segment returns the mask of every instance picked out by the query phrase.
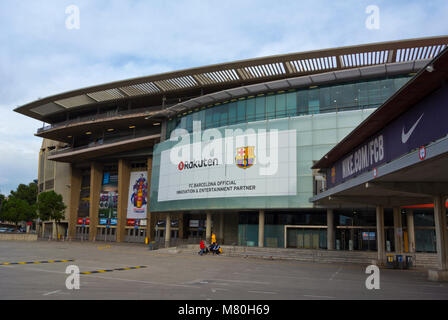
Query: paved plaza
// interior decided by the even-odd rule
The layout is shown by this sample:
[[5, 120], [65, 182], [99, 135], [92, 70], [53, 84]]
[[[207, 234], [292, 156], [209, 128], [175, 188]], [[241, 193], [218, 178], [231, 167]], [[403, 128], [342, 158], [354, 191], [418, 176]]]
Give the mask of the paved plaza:
[[[0, 299], [139, 299], [246, 300], [365, 299], [448, 299], [448, 283], [428, 282], [425, 270], [399, 270], [381, 269], [379, 290], [367, 290], [365, 284], [368, 275], [365, 272], [366, 266], [358, 265], [349, 265], [306, 263], [293, 261], [281, 261], [222, 256], [200, 256], [195, 253], [184, 252], [176, 254], [165, 251], [150, 251], [143, 245], [79, 242], [19, 242], [1, 241], [0, 246]], [[81, 273], [79, 290], [68, 290], [65, 284], [68, 276], [65, 272], [68, 265], [77, 265]]]

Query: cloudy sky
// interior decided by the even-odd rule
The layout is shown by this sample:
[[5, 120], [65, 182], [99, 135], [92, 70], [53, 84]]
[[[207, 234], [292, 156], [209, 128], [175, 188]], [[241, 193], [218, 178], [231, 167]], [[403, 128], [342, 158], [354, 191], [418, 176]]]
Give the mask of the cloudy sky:
[[[117, 0], [25, 1], [1, 0], [0, 8], [0, 193], [7, 194], [20, 183], [27, 183], [37, 178], [38, 151], [42, 140], [33, 136], [42, 123], [11, 111], [15, 107], [49, 95], [96, 84], [179, 69], [254, 57], [373, 42], [448, 34], [448, 0], [367, 1], [357, 0], [302, 1], [228, 0], [223, 1], [207, 0], [162, 1], [142, 0]], [[366, 29], [365, 22], [368, 16], [365, 9], [370, 5], [376, 5], [380, 10], [380, 30]], [[66, 7], [76, 4], [80, 13], [80, 29], [66, 29]]]

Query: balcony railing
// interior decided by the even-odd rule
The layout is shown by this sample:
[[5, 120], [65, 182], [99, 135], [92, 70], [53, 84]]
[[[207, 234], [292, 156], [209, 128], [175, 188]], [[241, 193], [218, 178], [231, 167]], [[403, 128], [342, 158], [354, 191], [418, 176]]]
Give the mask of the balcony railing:
[[60, 128], [68, 126], [72, 124], [85, 122], [90, 121], [95, 121], [115, 117], [126, 116], [135, 114], [139, 114], [148, 115], [158, 110], [158, 107], [146, 107], [142, 108], [120, 111], [110, 111], [103, 113], [81, 117], [79, 117], [65, 121], [45, 126], [42, 127], [37, 130], [37, 134], [39, 134], [52, 129]]

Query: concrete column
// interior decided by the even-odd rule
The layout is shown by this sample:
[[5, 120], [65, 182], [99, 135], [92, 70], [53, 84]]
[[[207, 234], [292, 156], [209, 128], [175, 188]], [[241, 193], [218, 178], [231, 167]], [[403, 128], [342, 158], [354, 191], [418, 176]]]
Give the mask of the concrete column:
[[259, 223], [258, 242], [258, 246], [260, 247], [264, 247], [264, 235], [265, 219], [265, 215], [264, 210], [260, 210], [259, 213]]
[[80, 169], [74, 168], [72, 163], [71, 167], [70, 190], [70, 201], [69, 222], [69, 226], [68, 235], [70, 239], [74, 239], [76, 234], [76, 227], [78, 215], [78, 211], [80, 198], [81, 185], [82, 181], [82, 173]]
[[434, 216], [436, 236], [437, 250], [439, 265], [439, 270], [447, 270], [448, 266], [448, 260], [447, 262], [448, 254], [448, 241], [447, 228], [446, 213], [445, 198], [441, 196], [434, 197]]
[[384, 219], [384, 208], [380, 206], [376, 206], [376, 215], [377, 237], [377, 244], [378, 264], [383, 265], [385, 261], [385, 240]]
[[334, 222], [334, 214], [332, 209], [327, 209], [327, 250], [334, 250], [335, 248], [335, 241]]
[[209, 211], [206, 215], [206, 240], [209, 244], [210, 243], [211, 237], [211, 233], [212, 221], [211, 214]]
[[414, 220], [414, 214], [412, 209], [407, 209], [407, 225], [408, 243], [409, 253], [415, 253], [416, 251], [415, 239]]
[[95, 162], [91, 163], [90, 188], [90, 199], [89, 216], [90, 220], [89, 241], [95, 241], [97, 232], [98, 220], [98, 215], [100, 196], [102, 181], [103, 169], [103, 165]]
[[219, 242], [220, 244], [224, 244], [224, 215], [222, 212], [219, 217], [220, 218], [219, 221]]
[[394, 241], [395, 253], [399, 254], [403, 253], [403, 234], [402, 225], [401, 212], [399, 207], [394, 207], [396, 208], [393, 208], [394, 231]]
[[122, 159], [118, 160], [118, 193], [117, 216], [117, 227], [116, 231], [117, 233], [116, 242], [123, 242], [125, 238], [126, 233], [127, 217], [127, 208], [128, 200], [129, 186], [131, 166], [130, 162]]
[[147, 162], [147, 179], [148, 183], [147, 198], [147, 232], [146, 230], [147, 237], [149, 241], [153, 241], [155, 237], [155, 229], [154, 231], [155, 222], [152, 220], [155, 220], [154, 214], [150, 212], [149, 206], [150, 198], [151, 185], [152, 169], [152, 157], [148, 157]]
[[171, 233], [171, 214], [169, 213], [166, 214], [165, 231], [165, 246], [166, 248], [170, 247]]

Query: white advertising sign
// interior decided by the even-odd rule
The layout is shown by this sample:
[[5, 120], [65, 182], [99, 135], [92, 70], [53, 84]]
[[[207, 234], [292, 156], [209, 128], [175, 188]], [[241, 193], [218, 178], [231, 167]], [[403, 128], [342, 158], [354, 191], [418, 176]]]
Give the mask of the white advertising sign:
[[127, 219], [146, 219], [147, 215], [146, 209], [147, 205], [148, 195], [148, 187], [147, 174], [146, 170], [141, 172], [131, 172], [130, 179], [128, 200]]
[[[176, 200], [239, 197], [272, 196], [291, 196], [297, 194], [296, 131], [280, 131], [275, 133], [275, 136], [258, 134], [246, 135], [244, 139], [234, 136], [212, 140], [214, 147], [213, 149], [210, 142], [198, 142], [184, 145], [184, 152], [186, 147], [193, 152], [186, 152], [187, 156], [183, 157], [183, 152], [176, 161], [172, 153], [180, 151], [171, 149], [161, 152], [158, 202]], [[196, 150], [202, 150], [199, 154]]]

